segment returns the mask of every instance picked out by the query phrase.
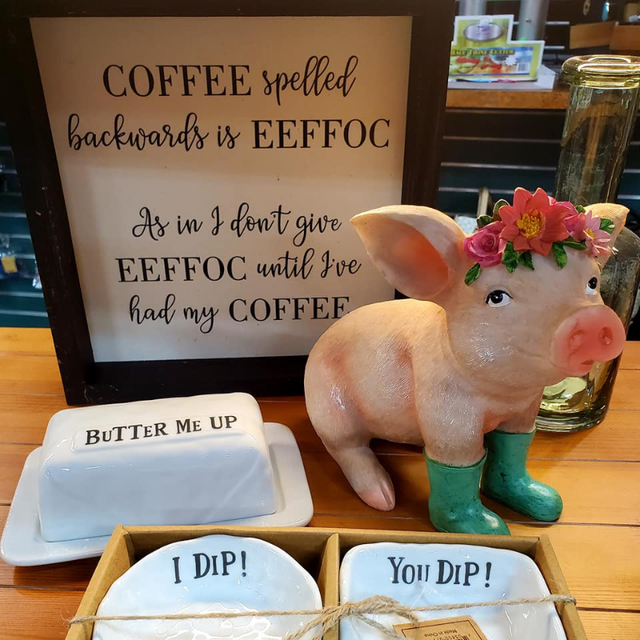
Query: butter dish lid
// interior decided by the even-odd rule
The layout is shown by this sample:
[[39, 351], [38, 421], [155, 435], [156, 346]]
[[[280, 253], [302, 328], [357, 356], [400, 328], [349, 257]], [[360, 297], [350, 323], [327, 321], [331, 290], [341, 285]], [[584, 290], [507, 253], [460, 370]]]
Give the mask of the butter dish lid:
[[38, 498], [40, 526], [43, 538], [50, 542], [109, 535], [116, 524], [135, 525], [196, 525], [273, 514], [277, 508], [276, 484], [262, 416], [257, 401], [246, 393], [232, 393], [147, 401], [64, 410], [54, 415], [49, 424], [41, 452]]
[[222, 430], [228, 433], [240, 431], [259, 441], [264, 441], [264, 425], [259, 405], [251, 395], [244, 393], [202, 395], [185, 398], [173, 398], [65, 409], [56, 413], [49, 422], [43, 444], [43, 462], [50, 454], [64, 451], [99, 451], [121, 444], [140, 445], [144, 443], [170, 442], [174, 444], [203, 437], [212, 432]]

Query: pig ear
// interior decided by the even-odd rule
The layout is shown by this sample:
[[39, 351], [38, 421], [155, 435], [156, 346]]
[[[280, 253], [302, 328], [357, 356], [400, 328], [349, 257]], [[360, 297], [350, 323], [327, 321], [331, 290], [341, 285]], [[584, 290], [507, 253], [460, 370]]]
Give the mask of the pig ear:
[[425, 207], [396, 205], [368, 211], [355, 216], [351, 221], [360, 236], [371, 259], [390, 284], [409, 297], [424, 300], [431, 300], [451, 282], [454, 275], [463, 278], [458, 272], [467, 261], [463, 253], [462, 247], [465, 235], [458, 225], [446, 215], [434, 209]]
[[[613, 247], [617, 238], [624, 226], [629, 209], [621, 205], [610, 203], [597, 203], [584, 208], [592, 212], [594, 216], [611, 220], [614, 224], [614, 228], [611, 234], [611, 238], [609, 246]], [[607, 253], [606, 255], [599, 256], [596, 260], [603, 268], [611, 254]]]

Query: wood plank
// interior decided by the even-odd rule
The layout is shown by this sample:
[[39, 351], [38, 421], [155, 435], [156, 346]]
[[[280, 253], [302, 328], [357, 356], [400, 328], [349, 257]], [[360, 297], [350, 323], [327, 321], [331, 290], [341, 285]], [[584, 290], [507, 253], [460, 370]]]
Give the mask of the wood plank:
[[[50, 329], [40, 328], [27, 328], [1, 327], [0, 332], [0, 355], [7, 353], [17, 353], [56, 356]], [[640, 368], [640, 342], [630, 341], [626, 343], [622, 359], [621, 368]], [[467, 92], [475, 95], [475, 90]]]
[[[544, 459], [611, 460], [640, 461], [640, 439], [635, 436], [640, 420], [640, 414], [630, 411], [615, 411], [610, 411], [604, 422], [591, 430], [570, 434], [539, 432], [534, 440], [530, 455], [532, 459], [540, 458]], [[59, 396], [25, 397], [21, 395], [12, 395], [0, 404], [0, 443], [32, 444], [37, 447], [42, 443], [48, 422], [55, 412], [68, 408], [64, 398]], [[271, 400], [260, 402], [265, 421], [279, 421], [293, 429], [301, 451], [309, 453], [323, 453], [325, 448], [309, 422], [302, 398], [280, 402]], [[375, 441], [372, 448], [380, 455], [418, 455], [421, 448]]]
[[[603, 422], [595, 428], [581, 432], [567, 434], [563, 433], [538, 431], [532, 445], [530, 455], [531, 459], [578, 460], [640, 461], [640, 439], [637, 435], [640, 424], [640, 413], [632, 411], [611, 410]], [[260, 404], [265, 421], [274, 421], [281, 422], [291, 428], [302, 452], [309, 453], [323, 453], [326, 449], [310, 424], [302, 398], [284, 401], [261, 400]], [[421, 448], [375, 440], [371, 446], [378, 455], [421, 455]], [[0, 409], [0, 442], [4, 439]]]
[[560, 87], [551, 91], [529, 91], [481, 90], [449, 89], [446, 102], [447, 108], [490, 109], [534, 109], [538, 110], [542, 109], [565, 110], [568, 105], [568, 91]]
[[610, 44], [612, 36], [616, 23], [614, 22], [598, 22], [600, 23], [579, 24], [570, 26], [570, 49], [582, 49], [586, 48], [608, 46]]
[[[640, 524], [640, 493], [633, 489], [640, 473], [640, 463], [618, 462], [589, 462], [531, 460], [528, 468], [534, 477], [555, 487], [564, 498], [565, 507], [561, 522], [569, 523]], [[328, 453], [303, 454], [304, 463], [317, 513], [336, 513], [336, 496], [340, 496], [339, 512], [357, 515], [372, 515], [377, 512], [364, 504], [351, 489], [338, 466]], [[428, 480], [426, 466], [420, 454], [409, 456], [384, 456], [384, 464], [393, 479], [398, 501], [393, 515], [409, 517], [420, 517], [425, 513], [428, 496]], [[27, 454], [35, 448], [31, 445], [6, 445], [0, 445], [0, 504], [10, 504]], [[504, 507], [492, 504], [494, 509], [509, 521], [519, 521], [527, 519]]]
[[570, 589], [581, 607], [617, 610], [626, 609], [640, 611], [640, 559], [634, 551], [640, 543], [640, 527], [580, 526], [561, 526], [547, 527], [520, 525], [513, 525], [511, 529], [514, 535], [526, 535], [525, 532], [535, 530], [549, 535]]
[[[3, 357], [3, 366], [0, 372], [0, 396], [17, 394], [29, 396], [49, 395], [64, 396], [56, 358], [52, 355], [47, 356], [43, 350], [50, 339], [46, 329], [15, 329], [3, 340], [0, 336], [0, 355], [2, 355], [2, 345], [9, 349], [8, 354]], [[626, 393], [631, 386], [637, 389], [637, 384], [640, 380], [640, 343], [628, 342], [613, 396], [612, 409], [640, 410], [640, 395]]]
[[57, 396], [63, 396], [63, 389], [60, 377], [56, 358], [52, 356], [21, 354], [10, 354], [2, 357], [2, 366], [0, 370], [0, 396], [20, 394], [26, 396], [38, 396], [42, 395]]
[[[564, 510], [560, 520], [562, 524], [581, 523], [640, 525], [640, 494], [637, 490], [637, 480], [640, 475], [640, 464], [624, 462], [614, 463], [605, 462], [541, 461], [531, 460], [527, 466], [533, 477], [556, 488], [564, 499]], [[491, 506], [508, 521], [528, 521], [526, 518], [504, 507], [495, 504]]]
[[0, 445], [0, 505], [6, 505], [11, 503], [16, 486], [26, 459], [28, 455], [34, 448], [32, 445]]
[[622, 409], [627, 410], [640, 410], [640, 394], [638, 391], [640, 388], [640, 370], [636, 369], [626, 369], [619, 371], [616, 379], [611, 401], [610, 408], [616, 410]]
[[640, 627], [640, 613], [636, 612], [617, 612], [595, 611], [587, 611], [579, 610], [579, 614], [589, 640], [615, 640], [634, 639], [638, 638]]
[[[603, 424], [587, 432], [567, 435], [541, 433], [535, 438], [530, 465], [532, 475], [557, 487], [565, 499], [565, 511], [559, 525], [543, 526], [522, 522], [522, 517], [499, 506], [495, 509], [508, 519], [513, 533], [523, 535], [544, 532], [550, 535], [571, 589], [577, 598], [588, 636], [595, 639], [636, 640], [640, 620], [640, 559], [632, 551], [640, 542], [640, 499], [632, 489], [640, 472], [640, 393], [640, 343], [627, 343], [610, 413]], [[302, 450], [316, 506], [315, 525], [390, 529], [433, 530], [427, 516], [428, 481], [425, 466], [418, 448], [381, 443], [374, 445], [393, 477], [398, 489], [398, 507], [388, 515], [367, 508], [355, 495], [311, 427], [301, 399], [276, 398], [260, 401], [266, 421], [282, 422], [293, 428]], [[0, 330], [0, 354], [3, 358], [3, 371], [0, 375], [0, 528], [4, 523], [12, 495], [27, 454], [42, 441], [47, 422], [53, 413], [66, 407], [48, 330]], [[30, 568], [14, 568], [0, 563], [0, 612], [12, 611], [11, 619], [1, 613], [0, 638], [62, 638], [66, 629], [63, 618], [72, 616], [97, 560], [93, 560]]]
[[640, 53], [640, 26], [636, 25], [621, 25], [617, 24], [612, 34], [610, 47], [612, 52], [620, 53], [633, 54]]
[[26, 396], [21, 394], [2, 396], [0, 403], [0, 443], [32, 444], [38, 446], [42, 443], [49, 420], [55, 413], [68, 408], [64, 396]]
[[53, 341], [50, 329], [38, 328], [23, 328], [3, 327], [0, 333], [0, 355], [8, 353], [18, 354], [47, 355], [51, 356], [55, 355]]
[[[3, 397], [0, 392], [0, 443], [32, 444], [39, 446], [42, 442], [49, 421], [54, 413], [69, 408], [63, 396], [26, 396], [22, 394], [7, 394]], [[281, 422], [293, 430], [297, 437], [301, 450], [323, 452], [325, 448], [309, 422], [302, 398], [280, 400], [274, 399], [259, 400], [265, 422]]]
[[530, 452], [530, 459], [540, 458], [551, 459], [598, 460], [615, 461], [613, 460], [640, 461], [640, 438], [638, 438], [638, 428], [640, 424], [640, 413], [633, 411], [614, 410], [609, 412], [606, 418], [600, 425], [585, 431], [567, 434], [552, 432], [538, 431], [534, 439]]
[[[570, 434], [538, 432], [531, 449], [530, 458], [594, 460], [613, 460], [640, 461], [640, 439], [635, 436], [640, 420], [640, 414], [632, 411], [612, 410], [602, 424], [591, 430]], [[5, 396], [0, 406], [0, 443], [32, 444], [37, 447], [41, 444], [50, 418], [58, 411], [68, 408], [63, 396], [49, 396], [29, 397], [19, 394]], [[283, 423], [293, 430], [302, 452], [321, 453], [325, 451], [324, 446], [310, 424], [302, 398], [276, 400], [272, 399], [259, 400], [265, 421], [275, 421]], [[374, 441], [373, 448], [379, 455], [415, 455], [420, 453], [420, 448], [378, 441]]]
[[620, 367], [622, 369], [640, 369], [640, 341], [627, 341], [622, 355]]
[[[578, 599], [578, 606], [591, 608], [640, 610], [640, 555], [630, 551], [640, 545], [640, 527], [592, 526], [587, 525], [573, 526], [557, 526], [546, 527], [535, 525], [510, 524], [512, 535], [525, 536], [547, 534], [550, 538], [571, 592]], [[372, 517], [355, 517], [347, 515], [326, 515], [318, 514], [313, 517], [312, 526], [335, 528], [352, 527], [367, 529], [423, 531], [433, 531], [428, 518], [400, 518], [382, 514]]]
[[85, 590], [95, 570], [99, 558], [92, 558], [78, 561], [32, 567], [13, 567], [0, 561], [0, 588], [8, 587], [23, 588], [32, 588], [58, 590]]
[[[0, 640], [17, 640], [22, 638], [32, 640], [59, 640], [64, 637], [67, 628], [65, 620], [73, 616], [81, 597], [81, 592], [51, 592], [44, 595], [24, 592], [8, 593], [0, 592], [0, 606], [12, 611], [14, 615], [7, 619], [0, 631]], [[637, 638], [637, 632], [640, 625], [640, 614], [631, 612], [584, 611], [580, 610], [579, 614], [590, 640], [632, 640]]]
[[[640, 463], [574, 462], [563, 462], [532, 460], [528, 467], [533, 477], [556, 488], [563, 497], [565, 507], [561, 519], [561, 524], [578, 523], [594, 523], [636, 525], [640, 524], [640, 493], [635, 489], [640, 472]], [[336, 463], [326, 454], [304, 455], [304, 464], [314, 500], [314, 509], [316, 514], [349, 514], [361, 517], [374, 516], [377, 512], [363, 503], [351, 489]], [[386, 456], [383, 462], [393, 481], [396, 491], [397, 503], [392, 515], [420, 519], [426, 515], [429, 486], [425, 462], [418, 456]], [[502, 506], [486, 500], [487, 505], [509, 521], [526, 521], [526, 518]]]
[[[73, 616], [81, 598], [82, 592], [36, 592], [0, 590], [0, 608], [15, 613], [7, 619], [0, 631], [0, 640], [33, 639], [61, 639], [66, 631], [66, 619]], [[590, 640], [632, 640], [637, 638], [637, 631], [640, 626], [640, 613], [632, 612], [587, 611], [580, 610], [579, 614]]]
[[[538, 431], [533, 441], [529, 454], [530, 460], [542, 459], [551, 460], [619, 461], [640, 462], [640, 439], [637, 435], [640, 424], [640, 413], [633, 411], [610, 411], [607, 417], [600, 425], [585, 431], [570, 433]], [[373, 441], [372, 448], [379, 456], [396, 455], [421, 455], [421, 448], [382, 441]], [[318, 438], [306, 433], [306, 429], [293, 430], [301, 450], [307, 452], [324, 452], [324, 446]]]
[[[11, 354], [21, 354], [55, 356], [55, 352], [50, 330], [38, 328], [11, 328], [3, 327], [0, 331], [0, 355]], [[621, 363], [621, 369], [640, 369], [640, 342], [628, 341], [625, 347]], [[476, 91], [469, 91], [465, 93], [476, 94]]]
[[11, 615], [2, 614], [2, 623], [0, 627], [0, 640], [63, 640], [68, 627], [66, 620], [74, 616], [84, 591], [59, 591], [31, 589], [0, 588], [0, 612], [11, 612]]
[[[69, 408], [63, 396], [26, 396], [22, 394], [7, 394], [3, 396], [0, 392], [0, 443], [41, 444], [49, 421], [54, 413]], [[259, 400], [265, 422], [280, 422], [292, 429], [296, 435], [301, 450], [321, 452], [325, 450], [324, 446], [310, 424], [302, 398], [280, 400], [274, 399]]]
[[[640, 544], [640, 527], [567, 526], [543, 527], [530, 525], [512, 524], [511, 529], [514, 535], [538, 535], [543, 532], [550, 536], [571, 590], [582, 607], [623, 608], [640, 609], [640, 555], [628, 552]], [[38, 587], [56, 590], [64, 588], [84, 589], [98, 560], [92, 560], [40, 567], [11, 568], [1, 563], [0, 585], [13, 584], [23, 587]], [[415, 519], [399, 518], [383, 514], [372, 517], [355, 517], [348, 515], [316, 515], [312, 522], [313, 526], [336, 528], [346, 527], [388, 530], [433, 530], [427, 518]]]
[[[640, 502], [630, 488], [638, 474], [640, 439], [636, 437], [640, 416], [640, 397], [635, 401], [640, 380], [640, 343], [628, 343], [614, 394], [613, 408], [604, 423], [591, 431], [568, 435], [539, 433], [534, 442], [530, 467], [533, 475], [558, 487], [565, 500], [565, 513], [559, 525], [549, 526], [509, 523], [514, 534], [549, 533], [572, 590], [582, 607], [589, 609], [632, 609], [632, 613], [613, 611], [580, 611], [590, 638], [635, 639], [640, 621], [640, 567], [630, 549], [639, 548], [639, 526], [599, 526], [570, 523], [595, 522], [625, 524], [638, 522]], [[390, 515], [368, 509], [353, 493], [310, 425], [301, 399], [278, 398], [261, 401], [265, 420], [282, 422], [293, 428], [303, 453], [318, 513], [312, 524], [389, 529], [432, 530], [426, 511], [428, 483], [425, 467], [418, 448], [381, 443], [374, 445], [397, 484], [399, 505]], [[46, 355], [48, 331], [35, 335], [32, 330], [12, 330], [7, 335], [0, 331], [0, 356], [5, 351], [3, 387], [0, 396], [0, 502], [9, 502], [28, 451], [41, 443], [48, 419], [65, 405], [54, 357]], [[72, 616], [97, 560], [91, 560], [44, 567], [16, 568], [0, 565], [0, 610], [16, 612], [8, 625], [0, 624], [0, 638], [62, 638], [66, 628], [61, 616]], [[508, 518], [521, 519], [518, 515], [499, 507], [495, 509]], [[6, 504], [0, 507], [0, 528], [8, 511]], [[53, 390], [58, 395], [38, 395]], [[12, 445], [18, 433], [20, 445]], [[1, 588], [17, 584], [19, 589]]]

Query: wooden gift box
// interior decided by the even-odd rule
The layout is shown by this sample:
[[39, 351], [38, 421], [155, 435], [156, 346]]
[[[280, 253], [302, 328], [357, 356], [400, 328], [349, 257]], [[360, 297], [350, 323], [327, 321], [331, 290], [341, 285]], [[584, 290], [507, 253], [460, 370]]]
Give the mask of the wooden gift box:
[[[552, 594], [568, 594], [568, 588], [550, 541], [546, 535], [531, 537], [492, 536], [349, 529], [335, 530], [320, 528], [266, 528], [207, 526], [191, 526], [125, 527], [117, 525], [98, 565], [77, 611], [77, 616], [94, 616], [101, 601], [111, 585], [137, 561], [153, 551], [167, 544], [213, 534], [223, 534], [258, 538], [276, 545], [291, 555], [316, 579], [325, 605], [339, 604], [339, 567], [343, 555], [354, 546], [376, 542], [398, 542], [464, 544], [514, 550], [532, 558], [541, 571]], [[587, 640], [575, 604], [559, 603], [557, 607], [568, 640]], [[67, 640], [91, 640], [93, 624], [73, 625], [66, 636]], [[338, 640], [337, 628], [325, 634], [325, 640]]]

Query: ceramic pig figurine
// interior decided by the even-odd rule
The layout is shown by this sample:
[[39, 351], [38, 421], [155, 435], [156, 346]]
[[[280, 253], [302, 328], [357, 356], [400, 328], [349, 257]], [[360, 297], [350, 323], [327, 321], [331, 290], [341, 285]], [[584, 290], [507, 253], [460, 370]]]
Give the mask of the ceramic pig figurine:
[[423, 445], [430, 482], [429, 513], [434, 526], [440, 531], [509, 534], [504, 521], [479, 501], [478, 486], [489, 497], [535, 519], [554, 522], [562, 512], [562, 500], [554, 489], [532, 479], [525, 468], [543, 388], [564, 378], [585, 375], [596, 361], [605, 362], [621, 354], [626, 333], [616, 314], [603, 304], [599, 291], [600, 274], [628, 211], [616, 204], [596, 204], [586, 209], [555, 201], [539, 188], [534, 194], [518, 188], [512, 206], [501, 200], [491, 217], [478, 220], [481, 228], [468, 238], [448, 216], [431, 208], [412, 206], [390, 206], [356, 215], [352, 221], [375, 265], [395, 288], [411, 298], [362, 306], [338, 321], [320, 338], [310, 354], [305, 376], [306, 404], [315, 429], [361, 499], [374, 508], [390, 511], [396, 503], [392, 482], [368, 444], [372, 438]]

